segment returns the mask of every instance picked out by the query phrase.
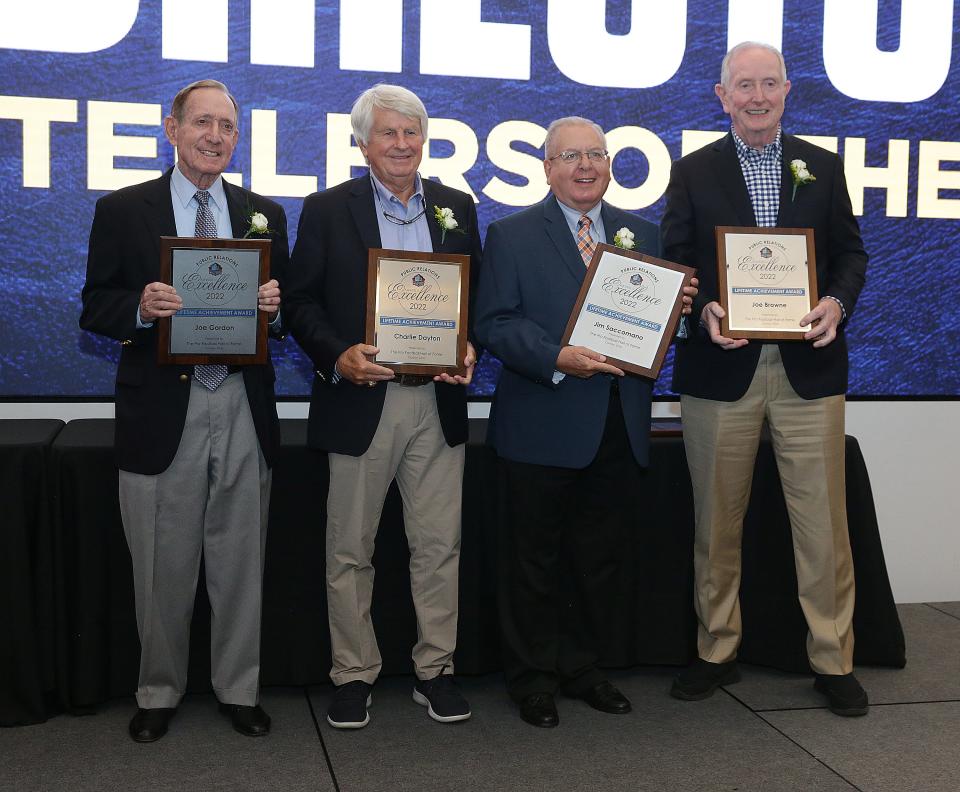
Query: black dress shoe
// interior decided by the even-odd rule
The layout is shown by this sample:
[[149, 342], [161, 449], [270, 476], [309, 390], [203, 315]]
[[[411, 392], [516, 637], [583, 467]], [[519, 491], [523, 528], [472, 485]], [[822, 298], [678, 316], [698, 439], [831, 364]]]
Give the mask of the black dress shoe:
[[167, 733], [169, 721], [175, 712], [175, 708], [153, 708], [149, 709], [139, 708], [137, 712], [130, 722], [129, 727], [129, 734], [134, 741], [144, 743], [156, 741]]
[[583, 700], [591, 707], [602, 712], [612, 714], [626, 714], [633, 710], [629, 701], [610, 681], [603, 681], [595, 686], [575, 695], [575, 697]]
[[548, 693], [535, 693], [524, 698], [520, 703], [520, 714], [522, 719], [532, 725], [543, 728], [549, 728], [556, 727], [559, 723], [559, 717], [552, 694]]
[[220, 703], [219, 708], [220, 712], [229, 716], [233, 727], [237, 732], [250, 737], [258, 737], [267, 735], [270, 731], [271, 719], [259, 705], [252, 706], [242, 705], [236, 705]]
[[675, 677], [670, 692], [673, 697], [683, 700], [701, 700], [710, 697], [718, 687], [735, 683], [741, 680], [740, 674], [735, 660], [722, 663], [713, 663], [697, 658], [694, 662]]
[[844, 675], [833, 675], [815, 674], [814, 689], [827, 697], [829, 710], [835, 714], [843, 716], [859, 716], [866, 715], [868, 710], [868, 696], [852, 672]]

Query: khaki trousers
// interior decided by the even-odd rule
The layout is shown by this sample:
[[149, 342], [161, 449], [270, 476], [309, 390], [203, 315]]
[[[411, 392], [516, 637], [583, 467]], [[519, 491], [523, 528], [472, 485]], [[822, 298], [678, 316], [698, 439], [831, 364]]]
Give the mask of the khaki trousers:
[[211, 681], [218, 700], [227, 704], [256, 705], [259, 693], [261, 596], [271, 477], [259, 445], [241, 373], [230, 375], [213, 393], [193, 378], [185, 423], [176, 457], [162, 474], [148, 475], [119, 471], [119, 497], [123, 524], [133, 563], [136, 612], [141, 651], [137, 701], [142, 708], [176, 708], [186, 689], [190, 626], [202, 554], [211, 613]]
[[327, 507], [326, 559], [328, 610], [332, 655], [331, 679], [336, 686], [359, 680], [372, 684], [381, 670], [381, 659], [370, 615], [374, 576], [372, 557], [383, 504], [390, 484], [396, 478], [402, 498], [405, 529], [410, 553], [411, 590], [416, 613], [418, 638], [412, 653], [417, 677], [424, 680], [444, 672], [452, 673], [457, 631], [460, 539], [464, 446], [448, 447], [441, 428], [433, 384], [409, 388], [390, 382], [378, 428], [368, 450], [359, 457], [329, 453], [330, 480]]
[[735, 659], [742, 632], [739, 597], [743, 518], [748, 504], [762, 421], [768, 422], [791, 525], [799, 598], [808, 626], [807, 650], [812, 670], [828, 675], [852, 672], [854, 579], [846, 517], [844, 447], [844, 397], [840, 395], [811, 400], [801, 399], [789, 384], [777, 344], [764, 344], [753, 380], [746, 394], [735, 403], [683, 396], [681, 400], [685, 447], [692, 482], [695, 508], [695, 605], [699, 620], [698, 654], [707, 661], [719, 663]]

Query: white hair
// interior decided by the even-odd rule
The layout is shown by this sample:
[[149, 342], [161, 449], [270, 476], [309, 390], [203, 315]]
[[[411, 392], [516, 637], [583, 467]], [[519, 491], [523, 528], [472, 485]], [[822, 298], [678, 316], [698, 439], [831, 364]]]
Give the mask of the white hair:
[[744, 50], [755, 48], [766, 50], [774, 54], [777, 58], [780, 64], [781, 74], [781, 81], [785, 83], [787, 80], [787, 74], [784, 57], [778, 48], [766, 43], [753, 41], [744, 41], [736, 45], [729, 50], [724, 57], [721, 65], [720, 84], [725, 88], [729, 88], [730, 76], [730, 62], [735, 55]]
[[566, 126], [579, 125], [591, 126], [601, 139], [603, 149], [607, 148], [605, 135], [603, 130], [599, 125], [592, 121], [583, 117], [577, 116], [568, 116], [553, 121], [548, 127], [544, 143], [544, 152], [545, 158], [549, 158], [551, 154], [553, 143], [559, 129]]
[[427, 139], [428, 116], [422, 101], [412, 92], [401, 86], [386, 84], [377, 84], [361, 93], [353, 105], [350, 116], [353, 134], [357, 142], [366, 145], [372, 128], [374, 108], [391, 110], [409, 118], [414, 118], [419, 121], [423, 138]]

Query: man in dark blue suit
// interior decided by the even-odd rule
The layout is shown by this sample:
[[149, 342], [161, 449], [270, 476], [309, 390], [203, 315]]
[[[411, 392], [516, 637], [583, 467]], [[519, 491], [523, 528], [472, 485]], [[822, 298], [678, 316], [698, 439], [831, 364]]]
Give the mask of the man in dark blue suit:
[[[656, 255], [659, 251], [657, 226], [601, 201], [612, 175], [604, 135], [598, 125], [577, 116], [553, 121], [546, 135], [544, 169], [552, 191], [545, 201], [490, 225], [476, 308], [475, 331], [480, 342], [504, 363], [491, 411], [488, 435], [500, 458], [502, 495], [506, 507], [501, 520], [499, 594], [506, 684], [525, 722], [548, 728], [559, 723], [554, 694], [559, 689], [606, 713], [628, 714], [631, 704], [597, 669], [599, 638], [595, 630], [609, 604], [617, 562], [613, 552], [625, 520], [623, 493], [634, 490], [648, 455], [652, 382], [623, 372], [605, 361], [604, 356], [584, 347], [561, 345], [561, 338], [597, 244], [611, 241], [623, 227], [632, 231], [636, 250]], [[696, 288], [688, 288], [684, 301], [687, 313]]]

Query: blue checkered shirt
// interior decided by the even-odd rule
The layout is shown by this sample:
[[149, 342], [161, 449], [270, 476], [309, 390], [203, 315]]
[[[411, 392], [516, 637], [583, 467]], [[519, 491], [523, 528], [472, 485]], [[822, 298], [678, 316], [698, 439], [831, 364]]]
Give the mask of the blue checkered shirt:
[[775, 141], [758, 150], [750, 147], [739, 138], [735, 131], [731, 131], [746, 185], [753, 207], [757, 225], [761, 227], [775, 227], [777, 223], [783, 159], [781, 133], [779, 128]]

